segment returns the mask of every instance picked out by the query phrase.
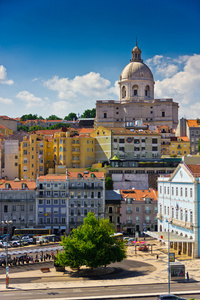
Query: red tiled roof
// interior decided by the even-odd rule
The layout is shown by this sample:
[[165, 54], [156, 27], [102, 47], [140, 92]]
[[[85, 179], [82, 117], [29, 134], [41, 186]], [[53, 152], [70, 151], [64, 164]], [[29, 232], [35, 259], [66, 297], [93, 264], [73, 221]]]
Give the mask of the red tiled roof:
[[200, 165], [199, 164], [191, 165], [193, 164], [188, 164], [186, 165], [185, 163], [186, 166], [190, 171], [193, 175], [195, 177], [199, 177], [200, 175]]
[[120, 193], [123, 198], [133, 198], [137, 201], [140, 201], [147, 197], [152, 199], [156, 201], [157, 201], [158, 195], [158, 194], [157, 190], [151, 188], [147, 190], [138, 189], [124, 190], [120, 190]]
[[8, 183], [9, 183], [10, 187], [8, 187], [12, 190], [15, 190], [22, 189], [22, 183], [25, 183], [26, 184], [26, 188], [28, 188], [28, 190], [34, 190], [36, 187], [36, 182], [34, 181], [27, 181], [25, 180], [21, 181], [7, 180], [4, 179], [0, 180], [0, 189], [4, 189], [8, 190], [5, 188], [5, 184]]

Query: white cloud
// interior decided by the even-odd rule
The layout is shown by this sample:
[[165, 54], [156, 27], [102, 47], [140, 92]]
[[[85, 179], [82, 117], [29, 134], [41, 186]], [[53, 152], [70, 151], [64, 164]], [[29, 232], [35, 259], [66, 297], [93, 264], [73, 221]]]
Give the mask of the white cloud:
[[[185, 116], [192, 118], [200, 117], [200, 105], [198, 104], [200, 100], [200, 55], [195, 54], [192, 56], [183, 56], [173, 60], [177, 65], [177, 71], [173, 74], [176, 69], [175, 67], [172, 73], [173, 75], [168, 75], [168, 77], [162, 80], [157, 80], [155, 84], [155, 98], [173, 98], [180, 106], [179, 117]], [[166, 64], [165, 67], [167, 70], [171, 65], [171, 59], [167, 58], [166, 61], [164, 57], [164, 59]], [[155, 66], [158, 71], [157, 74], [159, 73], [159, 66]], [[183, 64], [183, 66], [180, 65]]]
[[4, 98], [0, 97], [0, 103], [5, 105], [9, 105], [13, 104], [13, 100], [12, 99]]
[[29, 92], [27, 91], [21, 91], [15, 96], [19, 99], [25, 102], [26, 108], [39, 107], [44, 107], [47, 103], [47, 101], [46, 101], [41, 98], [35, 96]]
[[58, 98], [64, 100], [77, 100], [80, 96], [85, 97], [88, 99], [111, 99], [117, 95], [119, 95], [117, 91], [116, 86], [112, 87], [110, 81], [104, 78], [98, 73], [91, 72], [82, 76], [77, 76], [73, 79], [65, 78], [59, 78], [58, 76], [54, 76], [53, 78], [48, 80], [44, 82], [44, 86], [48, 87], [51, 90], [58, 92]]
[[0, 83], [10, 85], [11, 85], [15, 82], [12, 80], [7, 80], [7, 73], [6, 68], [2, 65], [0, 65]]

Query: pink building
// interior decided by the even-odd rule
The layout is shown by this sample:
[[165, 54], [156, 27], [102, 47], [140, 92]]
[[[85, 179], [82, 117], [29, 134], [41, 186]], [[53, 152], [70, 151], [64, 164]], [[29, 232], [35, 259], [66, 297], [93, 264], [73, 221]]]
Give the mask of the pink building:
[[134, 235], [137, 231], [140, 235], [140, 233], [147, 230], [152, 231], [157, 231], [157, 199], [158, 195], [157, 190], [151, 188], [147, 190], [138, 189], [120, 190], [121, 195], [123, 200], [121, 202], [121, 224], [122, 230], [125, 234]]

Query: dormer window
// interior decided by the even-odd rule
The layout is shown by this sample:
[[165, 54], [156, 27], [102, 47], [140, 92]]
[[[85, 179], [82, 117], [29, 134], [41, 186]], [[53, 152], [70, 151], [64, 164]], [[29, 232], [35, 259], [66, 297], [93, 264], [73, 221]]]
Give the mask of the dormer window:
[[10, 188], [10, 184], [9, 183], [5, 183], [5, 189], [9, 189]]

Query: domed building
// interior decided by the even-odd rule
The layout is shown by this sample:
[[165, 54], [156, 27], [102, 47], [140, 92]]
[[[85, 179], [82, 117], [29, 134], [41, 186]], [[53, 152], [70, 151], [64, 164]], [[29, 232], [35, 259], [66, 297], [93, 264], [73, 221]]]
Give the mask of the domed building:
[[144, 124], [155, 125], [159, 126], [166, 125], [173, 129], [177, 127], [178, 121], [178, 103], [174, 102], [173, 99], [154, 99], [154, 84], [155, 84], [153, 75], [150, 69], [143, 61], [141, 57], [142, 50], [136, 45], [132, 51], [132, 58], [127, 66], [123, 70], [120, 76], [119, 84], [120, 92], [120, 97], [119, 101], [111, 100], [100, 100], [96, 102], [96, 110], [95, 127], [101, 126], [108, 127], [134, 127], [134, 125], [138, 123], [138, 120], [142, 120]]
[[127, 102], [141, 100], [150, 100], [154, 99], [154, 80], [153, 75], [151, 71], [147, 65], [143, 63], [143, 61], [141, 58], [141, 52], [136, 43], [136, 45], [132, 51], [132, 58], [129, 64], [125, 67], [120, 76], [119, 87], [120, 85], [120, 102]]

